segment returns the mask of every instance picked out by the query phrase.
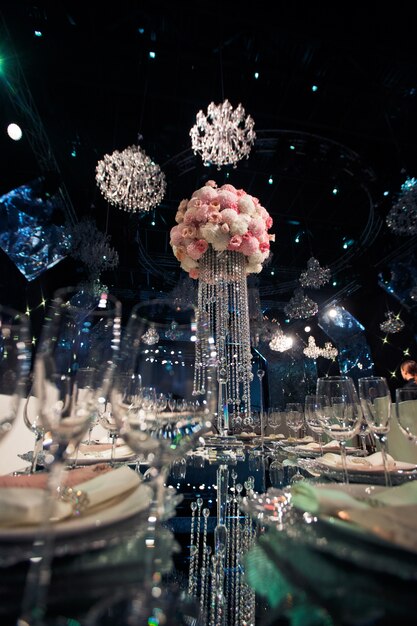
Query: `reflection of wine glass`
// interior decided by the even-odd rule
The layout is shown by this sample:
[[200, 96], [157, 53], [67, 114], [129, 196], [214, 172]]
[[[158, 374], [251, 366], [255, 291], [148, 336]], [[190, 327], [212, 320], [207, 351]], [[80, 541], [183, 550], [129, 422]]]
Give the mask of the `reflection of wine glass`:
[[[120, 356], [117, 360], [110, 397], [114, 414], [120, 426], [120, 434], [128, 444], [149, 467], [150, 483], [154, 489], [154, 496], [149, 517], [157, 527], [164, 515], [164, 484], [172, 463], [183, 457], [211, 427], [217, 411], [217, 365], [214, 344], [207, 327], [197, 317], [193, 307], [181, 308], [170, 301], [156, 300], [140, 303], [134, 307], [122, 335]], [[126, 392], [124, 376], [140, 373], [142, 380], [142, 395], [138, 398], [130, 397]], [[146, 580], [146, 591], [149, 597], [155, 596], [154, 572], [157, 566], [152, 559], [153, 550], [148, 550], [149, 558]], [[170, 394], [168, 402], [169, 410], [159, 411], [155, 399], [160, 393]], [[146, 548], [153, 548], [158, 537], [154, 531], [153, 536], [147, 538]], [[185, 402], [172, 405], [173, 395], [183, 398]], [[167, 590], [159, 589], [161, 603]], [[135, 609], [133, 597], [131, 605], [132, 615]], [[153, 590], [148, 589], [148, 584], [152, 585]], [[171, 332], [175, 322], [175, 332]]]
[[398, 388], [396, 391], [396, 416], [400, 431], [408, 440], [417, 444], [417, 389], [404, 387], [406, 388]]
[[34, 611], [42, 617], [45, 606], [50, 577], [50, 566], [53, 554], [54, 534], [52, 519], [56, 499], [62, 495], [63, 489], [61, 482], [64, 466], [69, 453], [76, 449], [94, 417], [99, 398], [104, 396], [110, 374], [113, 357], [119, 340], [121, 305], [115, 298], [105, 293], [98, 297], [86, 291], [67, 288], [56, 291], [46, 315], [38, 345], [34, 366], [33, 390], [39, 401], [39, 415], [44, 429], [51, 434], [50, 460], [43, 520], [40, 529], [41, 540], [34, 542], [34, 554], [28, 576], [24, 595], [21, 620], [25, 620]]
[[13, 309], [0, 305], [0, 436], [0, 442], [9, 433], [15, 420], [20, 400], [25, 395], [31, 364], [31, 349], [30, 326], [28, 318], [24, 315]]
[[363, 415], [358, 396], [354, 384], [353, 379], [347, 376], [331, 376], [317, 379], [316, 391], [318, 396], [324, 396], [323, 418], [322, 416], [324, 432], [331, 438], [339, 442], [345, 482], [349, 482], [346, 457], [346, 445], [347, 441], [357, 434], [359, 430]]
[[277, 408], [270, 407], [268, 410], [267, 417], [267, 423], [272, 432], [273, 436], [275, 434], [278, 429], [281, 425], [281, 414]]
[[388, 465], [387, 454], [387, 435], [390, 429], [391, 411], [391, 396], [387, 381], [384, 377], [364, 377], [358, 379], [358, 384], [359, 396], [364, 416], [371, 430], [380, 442], [386, 486], [390, 486], [391, 482]]

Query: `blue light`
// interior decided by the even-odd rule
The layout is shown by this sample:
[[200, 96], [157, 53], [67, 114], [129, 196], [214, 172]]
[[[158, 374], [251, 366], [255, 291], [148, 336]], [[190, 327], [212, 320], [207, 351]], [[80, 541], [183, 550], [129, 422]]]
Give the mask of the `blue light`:
[[316, 85], [312, 85], [311, 89], [313, 92], [317, 92], [318, 90], [318, 86]]
[[333, 195], [337, 195], [339, 193], [339, 189], [336, 187], [335, 186], [332, 190]]
[[295, 150], [295, 146], [294, 145], [290, 145], [290, 150]]
[[144, 35], [145, 29], [143, 27], [139, 27], [138, 29], [138, 33], [142, 35], [143, 33]]
[[269, 184], [273, 184], [273, 179], [272, 174], [269, 178], [268, 182]]
[[38, 30], [35, 30], [34, 32], [34, 36], [39, 38], [42, 37], [42, 32]]
[[383, 194], [385, 197], [389, 195], [389, 191], [384, 191]]
[[150, 51], [149, 54], [149, 58], [151, 59], [155, 59], [156, 57], [156, 53], [154, 51]]
[[335, 279], [332, 283], [333, 286], [337, 286], [337, 282]]
[[255, 72], [254, 74], [254, 78], [257, 79], [259, 78], [259, 72]]

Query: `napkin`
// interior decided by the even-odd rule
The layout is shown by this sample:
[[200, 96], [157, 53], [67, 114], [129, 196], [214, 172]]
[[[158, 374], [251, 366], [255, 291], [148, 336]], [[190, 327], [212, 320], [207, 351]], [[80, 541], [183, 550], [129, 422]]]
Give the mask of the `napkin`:
[[[42, 523], [45, 504], [45, 489], [34, 487], [9, 487], [0, 488], [0, 527], [36, 525]], [[94, 478], [72, 485], [80, 488], [88, 497], [88, 503], [85, 513], [97, 506], [102, 505], [116, 497], [129, 493], [141, 483], [141, 479], [138, 473], [125, 466], [112, 470], [99, 472]], [[54, 523], [71, 517], [73, 513], [73, 504], [57, 499], [54, 504], [54, 509], [52, 517]], [[73, 470], [67, 474], [74, 473], [78, 470]]]
[[301, 481], [291, 486], [292, 502], [296, 508], [316, 514], [336, 515], [341, 511], [354, 511], [374, 508], [378, 511], [389, 508], [417, 505], [417, 481], [411, 481], [398, 486], [380, 489], [372, 489], [369, 495], [361, 485], [324, 486], [311, 483], [307, 481]]
[[[346, 460], [347, 469], [353, 469], [366, 471], [367, 470], [374, 470], [379, 469], [383, 472], [383, 467], [382, 452], [377, 452], [366, 457], [358, 457], [347, 455]], [[327, 453], [317, 459], [317, 462], [324, 464], [332, 468], [343, 469], [342, 458], [339, 454], [331, 453]], [[396, 462], [391, 455], [387, 455], [387, 459], [388, 469], [392, 470], [396, 468]]]

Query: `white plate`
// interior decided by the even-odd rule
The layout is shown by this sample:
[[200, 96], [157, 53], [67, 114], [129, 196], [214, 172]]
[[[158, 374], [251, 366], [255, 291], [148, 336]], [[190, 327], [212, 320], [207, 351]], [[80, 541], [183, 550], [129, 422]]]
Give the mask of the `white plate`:
[[[58, 523], [54, 526], [55, 536], [60, 537], [68, 535], [75, 535], [103, 527], [126, 519], [144, 510], [149, 506], [152, 496], [152, 488], [148, 485], [142, 483], [132, 492], [123, 499], [111, 505], [91, 513], [86, 512], [85, 515], [64, 520]], [[38, 524], [33, 526], [7, 528], [0, 528], [0, 541], [12, 541], [33, 540], [39, 528]]]
[[[107, 449], [102, 452], [95, 451], [90, 453], [87, 451], [80, 452], [78, 453], [76, 465], [89, 465], [99, 463], [111, 462], [111, 449]], [[127, 446], [122, 446], [118, 449], [116, 446], [114, 461], [119, 462], [123, 462], [131, 460], [136, 456], [135, 452], [126, 450]], [[75, 460], [75, 456], [70, 456], [66, 458], [70, 465]]]
[[[384, 475], [384, 468], [380, 466], [372, 466], [348, 464], [347, 469], [348, 473], [370, 474]], [[411, 463], [396, 461], [396, 467], [389, 470], [389, 474], [395, 475], [399, 473], [412, 471], [417, 469], [417, 465]], [[338, 473], [343, 473], [343, 468], [322, 462], [317, 459], [317, 464], [322, 469], [326, 469]]]

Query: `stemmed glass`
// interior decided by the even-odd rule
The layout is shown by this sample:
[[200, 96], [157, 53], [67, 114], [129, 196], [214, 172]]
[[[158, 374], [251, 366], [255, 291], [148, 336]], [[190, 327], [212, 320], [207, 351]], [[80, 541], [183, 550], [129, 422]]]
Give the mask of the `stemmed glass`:
[[75, 451], [94, 418], [98, 400], [104, 397], [104, 389], [108, 384], [113, 358], [120, 338], [121, 306], [118, 300], [106, 293], [98, 297], [87, 291], [69, 287], [55, 292], [45, 318], [34, 363], [33, 390], [39, 401], [39, 417], [45, 431], [51, 434], [52, 441], [49, 451], [48, 479], [45, 497], [44, 517], [33, 545], [34, 553], [27, 577], [20, 620], [29, 624], [42, 624], [46, 606], [54, 547], [54, 529], [52, 520], [56, 499], [66, 495], [62, 483], [63, 472], [68, 456]]
[[272, 432], [272, 436], [273, 434], [274, 436], [278, 429], [281, 425], [281, 414], [277, 408], [270, 407], [268, 410], [267, 417], [267, 423]]
[[374, 377], [363, 377], [358, 379], [358, 386], [359, 396], [364, 416], [371, 432], [375, 434], [380, 443], [383, 462], [385, 481], [387, 486], [391, 486], [391, 481], [388, 464], [387, 455], [387, 436], [390, 429], [391, 411], [391, 396], [388, 384], [385, 378], [373, 376]]
[[23, 411], [23, 418], [25, 426], [33, 433], [35, 434], [35, 439], [31, 462], [28, 473], [32, 474], [35, 472], [39, 455], [43, 447], [45, 432], [39, 413], [39, 401], [31, 389], [24, 404]]
[[[110, 398], [114, 415], [120, 427], [120, 434], [143, 462], [149, 465], [147, 473], [154, 491], [154, 496], [149, 515], [153, 528], [147, 538], [146, 547], [153, 549], [157, 540], [157, 528], [164, 516], [164, 483], [172, 465], [176, 460], [184, 457], [211, 428], [217, 409], [217, 357], [209, 327], [200, 319], [192, 306], [184, 308], [162, 299], [140, 303], [133, 308], [126, 326], [123, 332], [119, 357], [116, 363]], [[155, 596], [155, 573], [158, 567], [152, 558], [153, 550], [147, 550], [149, 556], [148, 569], [145, 573], [145, 589], [135, 595], [137, 602], [145, 592], [148, 597]], [[143, 387], [141, 394], [130, 394], [126, 387], [126, 377], [141, 374]], [[168, 410], [160, 410], [155, 400], [161, 393], [168, 394]], [[126, 598], [131, 614], [135, 614], [135, 600]], [[184, 402], [173, 404], [172, 399], [174, 395], [183, 398]], [[158, 601], [162, 601], [167, 589], [159, 589]], [[152, 592], [148, 587], [149, 583], [153, 588]]]
[[314, 434], [317, 435], [318, 442], [320, 449], [320, 453], [323, 454], [323, 449], [322, 436], [324, 432], [322, 416], [323, 418], [323, 408], [325, 404], [325, 398], [312, 394], [305, 395], [305, 418], [307, 425]]
[[324, 396], [323, 416], [322, 418], [324, 431], [330, 438], [339, 441], [344, 477], [344, 481], [349, 484], [346, 455], [346, 442], [359, 432], [363, 415], [358, 395], [352, 378], [347, 376], [331, 376], [317, 379], [316, 392], [318, 396]]
[[0, 305], [0, 442], [10, 432], [17, 414], [20, 401], [25, 395], [29, 378], [32, 359], [30, 324], [27, 316], [11, 308]]
[[299, 434], [303, 427], [304, 423], [304, 414], [303, 407], [301, 403], [286, 403], [286, 421], [288, 428], [294, 432], [294, 436], [297, 437], [297, 434]]
[[408, 440], [417, 444], [417, 389], [411, 388], [398, 388], [396, 391], [396, 416], [400, 431]]

